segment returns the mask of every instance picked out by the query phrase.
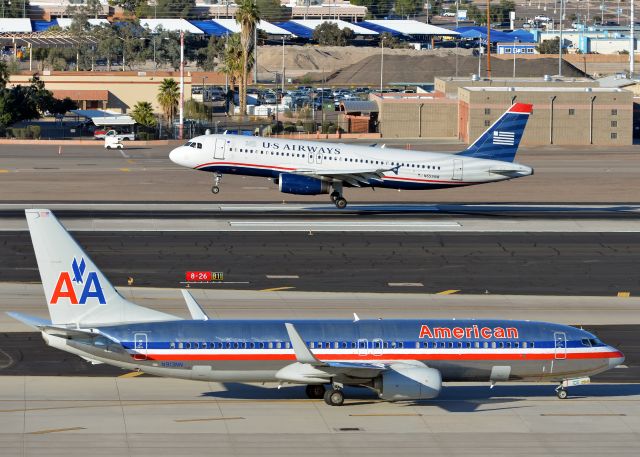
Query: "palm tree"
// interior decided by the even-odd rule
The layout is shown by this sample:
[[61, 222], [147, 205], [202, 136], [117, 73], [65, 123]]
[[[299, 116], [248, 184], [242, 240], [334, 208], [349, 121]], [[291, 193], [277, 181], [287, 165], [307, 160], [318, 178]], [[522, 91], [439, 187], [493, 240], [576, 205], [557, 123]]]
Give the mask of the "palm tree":
[[228, 37], [224, 52], [221, 71], [228, 76], [231, 91], [234, 91], [236, 82], [242, 77], [242, 49], [240, 39], [240, 35], [236, 33]]
[[179, 87], [176, 81], [171, 78], [166, 78], [162, 81], [157, 98], [159, 103], [163, 110], [164, 115], [172, 124], [179, 99]]
[[240, 108], [242, 115], [246, 114], [246, 97], [250, 55], [254, 45], [253, 41], [256, 25], [260, 22], [259, 11], [257, 6], [253, 0], [240, 0], [236, 14], [236, 22], [241, 26], [240, 36], [242, 51], [242, 76], [240, 82]]
[[132, 111], [131, 116], [135, 122], [142, 126], [147, 127], [154, 127], [157, 123], [156, 117], [155, 117], [151, 103], [146, 101], [139, 101], [134, 107]]

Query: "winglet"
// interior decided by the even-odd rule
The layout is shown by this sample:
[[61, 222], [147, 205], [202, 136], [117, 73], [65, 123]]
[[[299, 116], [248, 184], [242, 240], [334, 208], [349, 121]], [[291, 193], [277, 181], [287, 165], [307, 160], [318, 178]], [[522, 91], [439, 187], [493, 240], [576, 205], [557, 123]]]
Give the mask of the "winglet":
[[360, 319], [358, 315], [356, 315], [358, 314], [354, 312], [353, 314], [354, 320], [353, 318], [353, 322], [358, 322]]
[[210, 319], [206, 313], [205, 313], [201, 307], [187, 290], [181, 289], [182, 294], [193, 320], [201, 320], [205, 321]]
[[298, 333], [293, 324], [289, 323], [284, 323], [289, 336], [297, 361], [301, 363], [305, 363], [315, 365], [322, 365], [322, 362], [315, 357], [311, 351], [307, 346], [304, 341]]

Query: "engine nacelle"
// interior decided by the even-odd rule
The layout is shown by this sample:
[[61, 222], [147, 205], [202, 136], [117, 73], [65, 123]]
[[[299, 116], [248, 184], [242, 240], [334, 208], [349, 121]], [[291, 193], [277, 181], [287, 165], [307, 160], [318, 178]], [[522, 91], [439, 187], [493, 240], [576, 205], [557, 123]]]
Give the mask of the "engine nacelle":
[[316, 178], [289, 173], [281, 173], [278, 179], [279, 190], [284, 193], [303, 195], [309, 195], [328, 194], [330, 190], [330, 185], [329, 183]]
[[436, 369], [423, 366], [415, 366], [400, 364], [393, 364], [390, 369], [382, 373], [379, 377], [374, 380], [374, 387], [379, 393], [379, 397], [385, 400], [406, 400], [429, 399], [437, 397], [439, 395], [442, 385], [442, 380], [440, 372]]

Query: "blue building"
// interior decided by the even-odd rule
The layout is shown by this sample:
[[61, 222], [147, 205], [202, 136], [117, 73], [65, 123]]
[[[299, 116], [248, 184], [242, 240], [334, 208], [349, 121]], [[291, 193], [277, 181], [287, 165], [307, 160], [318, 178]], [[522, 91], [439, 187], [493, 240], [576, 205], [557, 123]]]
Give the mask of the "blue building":
[[537, 43], [510, 42], [499, 42], [496, 46], [498, 54], [538, 54], [536, 49]]

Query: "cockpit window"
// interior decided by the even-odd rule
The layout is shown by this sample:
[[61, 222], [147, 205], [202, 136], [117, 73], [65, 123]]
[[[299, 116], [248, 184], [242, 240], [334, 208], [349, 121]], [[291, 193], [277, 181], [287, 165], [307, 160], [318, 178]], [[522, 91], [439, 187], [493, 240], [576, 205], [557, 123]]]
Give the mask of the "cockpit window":
[[202, 149], [202, 143], [197, 143], [197, 147], [198, 149]]
[[196, 144], [197, 143], [193, 142], [191, 144], [190, 142], [190, 147], [195, 148], [196, 148]]
[[589, 339], [589, 341], [593, 347], [600, 346], [604, 346], [604, 343], [598, 339], [596, 338], [592, 338], [594, 339]]
[[587, 347], [591, 347], [591, 343], [589, 339], [582, 339], [581, 341], [582, 345]]
[[183, 145], [185, 146], [191, 146], [191, 142], [188, 142]]

